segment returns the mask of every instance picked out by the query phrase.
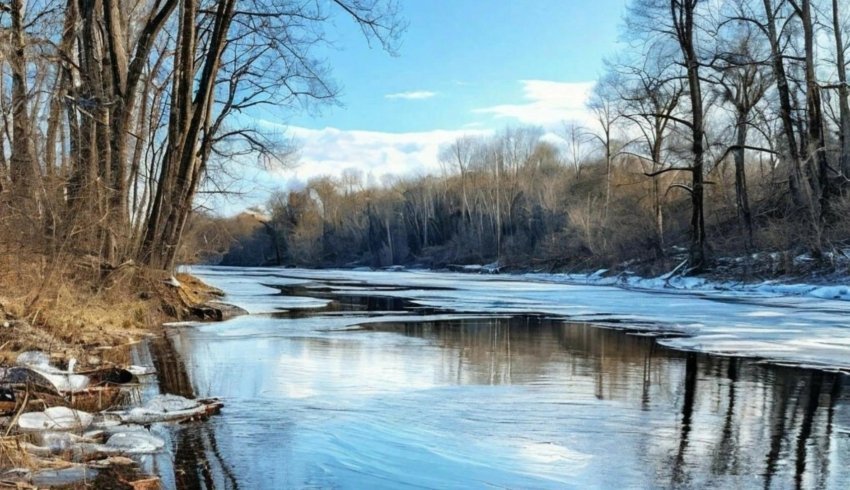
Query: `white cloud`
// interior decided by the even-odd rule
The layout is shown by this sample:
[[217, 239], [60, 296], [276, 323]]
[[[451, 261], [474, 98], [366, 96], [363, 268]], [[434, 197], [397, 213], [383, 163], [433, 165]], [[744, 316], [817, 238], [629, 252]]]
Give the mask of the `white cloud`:
[[273, 191], [302, 189], [311, 178], [322, 176], [340, 177], [345, 172], [360, 173], [364, 185], [379, 185], [392, 177], [408, 177], [442, 173], [438, 156], [441, 147], [465, 135], [474, 136], [490, 135], [492, 131], [479, 129], [457, 130], [437, 130], [418, 132], [395, 133], [375, 131], [346, 130], [330, 127], [315, 129], [291, 126], [258, 119], [258, 124], [269, 130], [278, 130], [292, 138], [299, 147], [296, 165], [284, 168], [279, 167], [270, 169], [246, 168], [239, 171], [245, 194], [213, 199], [208, 205], [224, 215], [233, 215], [250, 206], [264, 204]]
[[384, 95], [386, 99], [391, 99], [420, 100], [435, 97], [437, 94], [437, 92], [422, 90], [412, 91], [402, 92]]
[[592, 117], [586, 107], [587, 102], [595, 82], [578, 82], [574, 83], [539, 80], [522, 80], [524, 99], [528, 102], [517, 104], [505, 104], [476, 109], [476, 113], [493, 115], [498, 118], [507, 118], [514, 119], [522, 123], [546, 126], [551, 126], [561, 122], [574, 120], [586, 125], [591, 123]]
[[487, 135], [490, 131], [474, 130], [437, 130], [418, 132], [395, 133], [374, 131], [345, 130], [329, 127], [322, 129], [311, 129], [299, 127], [288, 127], [287, 134], [295, 139], [299, 147], [299, 164], [293, 168], [273, 171], [281, 178], [297, 177], [300, 182], [322, 175], [340, 176], [346, 170], [353, 169], [361, 172], [365, 180], [380, 182], [386, 175], [409, 176], [439, 173], [441, 169], [438, 156], [441, 147], [464, 135]]

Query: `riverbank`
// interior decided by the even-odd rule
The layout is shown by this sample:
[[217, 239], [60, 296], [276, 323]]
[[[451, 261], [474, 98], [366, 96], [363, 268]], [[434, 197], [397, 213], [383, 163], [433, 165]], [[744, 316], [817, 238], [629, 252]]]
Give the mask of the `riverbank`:
[[[837, 249], [818, 258], [813, 257], [809, 254], [773, 253], [762, 252], [739, 257], [718, 258], [714, 260], [711, 268], [698, 273], [689, 270], [684, 249], [666, 259], [642, 263], [626, 262], [609, 268], [597, 267], [558, 268], [551, 270], [518, 265], [503, 265], [497, 262], [480, 265], [452, 265], [443, 270], [476, 274], [504, 274], [522, 277], [530, 280], [618, 287], [633, 289], [665, 291], [692, 291], [791, 296], [808, 296], [825, 299], [850, 300], [850, 249]], [[406, 270], [403, 266], [384, 270]]]
[[667, 273], [652, 277], [644, 277], [628, 271], [617, 272], [603, 269], [590, 273], [517, 273], [516, 275], [532, 280], [573, 284], [620, 287], [627, 289], [654, 291], [709, 292], [731, 294], [820, 298], [824, 299], [850, 301], [850, 275], [834, 272], [830, 275], [806, 276], [788, 276], [771, 279], [746, 281], [731, 279], [725, 276], [710, 275], [686, 276]]
[[92, 352], [109, 352], [137, 342], [142, 338], [156, 333], [163, 322], [193, 320], [219, 320], [230, 314], [223, 306], [209, 303], [224, 293], [187, 274], [172, 275], [159, 271], [149, 271], [129, 263], [113, 268], [97, 270], [87, 264], [77, 265], [81, 270], [56, 271], [36, 256], [14, 262], [0, 261], [0, 328], [0, 363], [10, 363], [19, 352], [36, 349], [49, 351], [56, 357], [77, 359], [80, 367], [96, 366], [103, 359]]
[[[139, 466], [137, 461], [122, 456], [135, 454], [136, 448], [117, 449], [113, 446], [130, 433], [95, 427], [111, 427], [107, 421], [117, 417], [119, 428], [135, 431], [132, 416], [124, 409], [147, 410], [150, 420], [158, 420], [160, 405], [172, 412], [176, 405], [190, 417], [204, 416], [217, 410], [218, 402], [204, 404], [141, 394], [145, 382], [139, 380], [155, 371], [148, 366], [135, 366], [142, 345], [164, 336], [163, 322], [189, 320], [222, 320], [238, 311], [212, 302], [224, 293], [187, 274], [172, 275], [140, 269], [130, 263], [104, 270], [78, 264], [78, 270], [52, 271], [45, 261], [23, 260], [16, 264], [2, 263], [0, 281], [4, 286], [0, 298], [0, 370], [3, 374], [0, 425], [4, 433], [0, 455], [0, 479], [22, 485], [53, 486], [67, 482], [73, 489], [108, 482], [115, 488], [160, 488], [158, 478]], [[26, 426], [28, 420], [44, 419], [53, 430], [46, 432]], [[69, 415], [73, 427], [54, 427], [54, 421]], [[144, 436], [148, 445], [157, 437]]]

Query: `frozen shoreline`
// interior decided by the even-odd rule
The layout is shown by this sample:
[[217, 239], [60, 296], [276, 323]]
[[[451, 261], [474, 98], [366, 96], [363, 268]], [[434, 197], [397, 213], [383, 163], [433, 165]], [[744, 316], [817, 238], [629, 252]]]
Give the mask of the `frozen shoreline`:
[[715, 292], [719, 293], [779, 297], [810, 297], [822, 299], [850, 301], [850, 284], [814, 284], [802, 282], [786, 282], [782, 280], [768, 280], [755, 283], [747, 283], [739, 281], [721, 281], [695, 276], [670, 276], [666, 274], [656, 277], [644, 277], [630, 274], [604, 275], [608, 271], [604, 269], [591, 274], [548, 273], [523, 273], [514, 275], [534, 280], [571, 284], [582, 284], [598, 286], [608, 286], [649, 291]]

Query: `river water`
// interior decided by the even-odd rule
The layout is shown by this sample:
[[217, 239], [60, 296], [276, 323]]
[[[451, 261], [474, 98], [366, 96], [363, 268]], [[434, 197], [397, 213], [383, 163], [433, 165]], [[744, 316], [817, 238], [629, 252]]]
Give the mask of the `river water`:
[[[627, 322], [606, 320], [607, 329], [570, 317], [537, 311], [521, 301], [499, 308], [445, 309], [427, 298], [444, 297], [456, 281], [411, 283], [361, 273], [355, 282], [344, 271], [331, 276], [307, 271], [202, 269], [194, 272], [230, 294], [227, 299], [258, 313], [215, 324], [172, 327], [169, 334], [171, 357], [159, 360], [164, 390], [187, 395], [221, 397], [226, 404], [222, 414], [206, 422], [180, 426], [173, 438], [175, 486], [185, 488], [850, 488], [850, 392], [845, 374], [810, 369], [785, 367], [746, 358], [671, 349], [665, 328], [631, 330]], [[625, 294], [613, 288], [599, 288], [599, 295]]]

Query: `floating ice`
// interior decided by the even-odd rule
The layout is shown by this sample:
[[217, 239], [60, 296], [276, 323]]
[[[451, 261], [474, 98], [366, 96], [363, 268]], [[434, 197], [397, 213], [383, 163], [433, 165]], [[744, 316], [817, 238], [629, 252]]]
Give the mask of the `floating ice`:
[[[375, 271], [200, 267], [191, 271], [229, 294], [223, 301], [234, 300], [249, 311], [270, 311], [287, 297], [273, 296], [257, 284], [293, 284], [326, 287], [339, 294], [404, 298], [420, 305], [457, 312], [495, 314], [537, 313], [655, 333], [671, 332], [688, 337], [665, 341], [667, 345], [690, 350], [759, 357], [782, 363], [814, 365], [850, 371], [850, 330], [846, 301], [850, 299], [850, 286], [762, 283], [748, 285], [730, 282], [710, 282], [702, 278], [684, 277], [643, 278], [626, 274], [618, 276], [564, 274], [484, 275], [414, 271], [397, 272]], [[730, 336], [725, 338], [711, 337], [719, 332]]]

